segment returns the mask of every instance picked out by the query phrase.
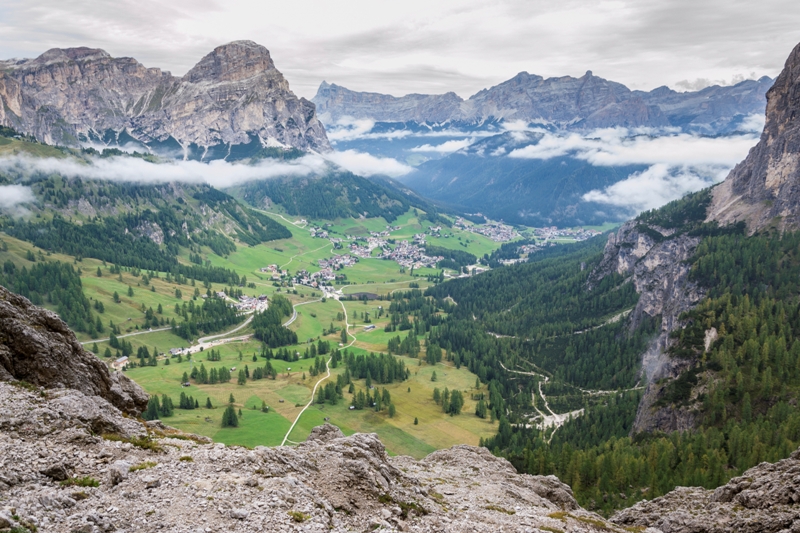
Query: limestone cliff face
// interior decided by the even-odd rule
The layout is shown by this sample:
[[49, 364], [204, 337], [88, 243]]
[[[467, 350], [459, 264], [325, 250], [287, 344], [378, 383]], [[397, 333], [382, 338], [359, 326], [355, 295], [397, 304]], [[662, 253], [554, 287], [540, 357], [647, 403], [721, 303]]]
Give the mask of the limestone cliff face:
[[690, 366], [690, 361], [670, 358], [666, 352], [670, 345], [670, 333], [678, 327], [680, 314], [690, 309], [704, 297], [705, 291], [689, 279], [689, 265], [685, 262], [693, 255], [700, 238], [685, 235], [675, 236], [672, 230], [631, 220], [609, 237], [604, 253], [604, 258], [592, 274], [590, 284], [613, 272], [628, 276], [640, 297], [636, 307], [631, 314], [631, 329], [638, 327], [646, 317], [661, 317], [661, 329], [642, 356], [642, 376], [645, 389], [632, 432], [687, 430], [695, 425], [695, 415], [689, 410], [675, 408], [671, 406], [654, 407], [664, 386], [657, 381], [667, 378], [676, 378]]
[[267, 49], [251, 41], [237, 41], [218, 47], [206, 56], [181, 79], [156, 68], [146, 68], [132, 58], [113, 58], [102, 50], [89, 48], [53, 49], [32, 60], [0, 62], [3, 72], [0, 76], [0, 124], [9, 126], [51, 144], [76, 145], [80, 139], [99, 139], [107, 141], [122, 132], [147, 145], [171, 142], [176, 147], [196, 146], [202, 148], [248, 144], [254, 142], [321, 151], [330, 149], [323, 126], [317, 119], [314, 104], [292, 93], [286, 80], [274, 64]]
[[140, 414], [147, 405], [148, 395], [135, 383], [123, 374], [110, 372], [104, 363], [81, 347], [74, 334], [56, 314], [33, 305], [30, 301], [0, 286], [0, 381], [22, 381], [49, 389], [77, 389], [88, 395], [100, 397], [122, 411], [134, 415]]
[[745, 160], [734, 168], [724, 182], [715, 188], [713, 201], [708, 212], [708, 218], [726, 224], [745, 220], [751, 233], [773, 226], [779, 230], [800, 228], [800, 44], [791, 52], [783, 70], [767, 94], [766, 124], [759, 143], [753, 147]]
[[344, 116], [380, 122], [423, 122], [437, 125], [446, 122], [476, 124], [491, 120], [518, 120], [550, 124], [562, 129], [587, 129], [607, 127], [679, 127], [685, 130], [712, 133], [733, 130], [744, 115], [764, 113], [764, 94], [773, 81], [766, 77], [757, 81], [749, 80], [732, 87], [715, 86], [696, 92], [679, 93], [663, 87], [647, 92], [630, 90], [624, 85], [595, 76], [589, 71], [580, 78], [569, 77], [547, 78], [523, 72], [498, 85], [481, 91], [464, 101], [454, 93], [439, 95], [413, 94], [401, 97], [352, 91], [337, 85], [323, 83], [313, 100], [324, 122], [334, 123]]
[[[678, 316], [698, 303], [704, 295], [704, 290], [688, 279], [689, 267], [686, 262], [694, 253], [699, 240], [685, 235], [676, 236], [661, 228], [651, 226], [645, 227], [632, 220], [609, 238], [603, 261], [593, 275], [593, 279], [598, 279], [612, 271], [631, 275], [640, 298], [632, 319], [633, 328], [644, 314], [662, 317], [661, 333], [649, 346], [642, 359], [643, 372], [647, 379], [646, 391], [638, 410], [633, 432], [682, 430], [691, 429], [698, 420], [690, 407], [659, 406], [657, 402], [669, 379], [677, 377], [696, 362], [691, 360], [672, 358], [666, 353], [670, 345], [669, 333], [680, 327]], [[721, 226], [746, 220], [750, 233], [772, 228], [783, 230], [800, 228], [800, 44], [789, 55], [783, 71], [767, 94], [766, 124], [759, 143], [751, 150], [747, 158], [733, 169], [725, 181], [713, 189], [711, 202], [707, 212], [707, 221], [717, 221]], [[710, 339], [716, 333], [709, 330]]]

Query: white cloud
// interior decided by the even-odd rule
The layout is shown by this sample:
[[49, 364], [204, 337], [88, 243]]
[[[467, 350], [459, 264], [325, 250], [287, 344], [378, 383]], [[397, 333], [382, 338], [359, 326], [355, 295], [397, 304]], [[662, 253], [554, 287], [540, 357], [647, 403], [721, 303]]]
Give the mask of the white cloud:
[[631, 217], [642, 211], [659, 207], [688, 193], [696, 191], [723, 180], [727, 172], [726, 168], [713, 167], [699, 168], [676, 168], [663, 164], [656, 164], [641, 172], [632, 174], [626, 179], [616, 183], [602, 190], [593, 190], [583, 195], [582, 200], [589, 202], [595, 202], [624, 208]]
[[0, 185], [0, 209], [7, 210], [16, 208], [19, 204], [28, 203], [35, 201], [35, 198], [30, 187], [19, 185]]
[[330, 125], [326, 125], [326, 132], [329, 140], [332, 142], [353, 140], [361, 137], [370, 132], [375, 125], [374, 121], [367, 119], [355, 119], [351, 117], [342, 117], [335, 123]]
[[716, 85], [723, 86], [729, 86], [738, 84], [746, 80], [756, 80], [759, 76], [754, 72], [752, 72], [748, 75], [744, 75], [740, 73], [733, 75], [730, 80], [720, 79], [714, 80], [706, 78], [698, 78], [692, 81], [686, 80], [682, 80], [675, 83], [676, 88], [686, 91], [698, 91], [710, 86]]
[[761, 133], [764, 129], [766, 117], [764, 114], [751, 114], [746, 117], [742, 122], [739, 128], [742, 131], [748, 131], [757, 133]]
[[236, 164], [220, 160], [207, 163], [192, 161], [173, 161], [155, 164], [137, 158], [123, 157], [115, 157], [92, 160], [90, 164], [71, 159], [35, 158], [19, 155], [0, 159], [0, 170], [15, 170], [46, 173], [58, 173], [67, 177], [80, 177], [89, 179], [150, 183], [174, 182], [205, 183], [221, 188], [233, 186], [244, 182], [281, 176], [302, 176], [323, 172], [327, 165], [324, 159], [316, 155], [308, 156], [289, 162], [265, 160], [256, 165]]
[[562, 136], [546, 134], [538, 143], [514, 150], [508, 156], [517, 158], [546, 159], [568, 155], [585, 160], [596, 166], [618, 166], [636, 164], [665, 164], [675, 166], [708, 165], [720, 165], [733, 166], [744, 158], [750, 149], [758, 140], [757, 136], [749, 134], [715, 138], [694, 136], [687, 134], [656, 136], [644, 135], [628, 137], [628, 131], [622, 128], [598, 130], [586, 136], [575, 134]]
[[345, 150], [323, 154], [326, 159], [358, 175], [364, 176], [385, 175], [392, 177], [398, 177], [407, 174], [414, 169], [392, 158], [381, 158], [365, 153], [354, 150]]
[[[361, 176], [386, 175], [393, 177], [404, 175], [414, 169], [390, 158], [380, 158], [353, 150], [333, 152], [322, 155], [316, 154], [307, 155], [296, 160], [284, 161], [265, 159], [254, 165], [216, 160], [207, 163], [175, 160], [159, 163], [152, 163], [138, 158], [126, 157], [94, 158], [89, 163], [74, 159], [34, 158], [24, 155], [0, 158], [0, 171], [11, 171], [22, 174], [41, 173], [46, 174], [55, 173], [68, 177], [80, 177], [86, 179], [147, 183], [183, 182], [188, 183], [206, 183], [218, 188], [231, 187], [245, 182], [280, 177], [323, 175], [336, 165]], [[34, 200], [29, 188], [14, 185], [0, 187], [0, 208]]]
[[452, 153], [467, 147], [471, 145], [474, 141], [474, 139], [465, 139], [457, 140], [453, 140], [447, 141], [438, 145], [424, 144], [410, 149], [411, 152], [425, 152], [448, 153]]
[[[743, 134], [715, 138], [650, 130], [628, 130], [624, 128], [598, 129], [585, 135], [576, 133], [561, 135], [547, 133], [536, 143], [512, 151], [508, 157], [535, 159], [548, 159], [567, 156], [586, 161], [595, 166], [648, 165], [647, 170], [632, 174], [625, 179], [601, 190], [593, 190], [582, 196], [583, 200], [620, 207], [630, 216], [663, 205], [669, 201], [723, 180], [733, 166], [743, 159], [759, 138], [753, 134]], [[758, 132], [763, 125], [763, 119], [753, 115], [744, 121], [741, 130]]]

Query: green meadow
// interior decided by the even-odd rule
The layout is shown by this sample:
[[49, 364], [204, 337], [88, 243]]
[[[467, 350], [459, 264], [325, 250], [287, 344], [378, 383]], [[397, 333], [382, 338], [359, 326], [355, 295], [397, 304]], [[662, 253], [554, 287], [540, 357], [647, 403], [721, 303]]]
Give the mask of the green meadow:
[[[181, 430], [207, 436], [219, 442], [246, 446], [279, 445], [304, 406], [310, 401], [315, 382], [324, 376], [310, 377], [311, 358], [294, 362], [270, 361], [278, 373], [277, 379], [247, 380], [245, 385], [237, 385], [238, 369], [246, 367], [249, 372], [265, 365], [259, 341], [245, 340], [218, 345], [221, 361], [209, 362], [205, 352], [194, 353], [191, 359], [159, 359], [157, 366], [134, 367], [125, 372], [151, 394], [169, 395], [176, 406], [182, 392], [196, 399], [200, 408], [189, 410], [175, 409], [175, 415], [163, 421]], [[415, 359], [404, 358], [412, 376], [405, 382], [386, 385], [397, 411], [394, 417], [368, 409], [350, 410], [351, 395], [347, 391], [337, 405], [311, 405], [297, 422], [288, 440], [300, 442], [327, 417], [347, 434], [370, 431], [379, 434], [390, 453], [422, 457], [432, 451], [461, 443], [477, 444], [480, 438], [493, 435], [497, 426], [474, 415], [475, 403], [469, 397], [475, 391], [475, 376], [465, 368], [457, 369], [441, 364], [432, 367]], [[296, 307], [297, 318], [289, 327], [298, 333], [299, 344], [287, 348], [302, 355], [319, 339], [329, 340], [334, 347], [340, 342], [344, 320], [338, 320], [345, 308], [350, 326], [348, 342], [353, 341], [350, 350], [357, 353], [386, 352], [389, 339], [407, 332], [386, 333], [383, 329], [389, 317], [378, 317], [380, 306], [388, 307], [389, 301], [320, 301], [322, 293], [307, 287], [287, 287], [285, 283], [276, 283], [259, 269], [273, 263], [293, 273], [301, 269], [318, 272], [318, 260], [348, 251], [334, 249], [328, 240], [311, 237], [307, 227], [329, 223], [313, 220], [301, 228], [271, 211], [268, 215], [291, 230], [292, 238], [273, 241], [253, 247], [241, 244], [225, 258], [204, 249], [203, 257], [213, 265], [234, 270], [257, 288], [242, 288], [246, 294], [285, 294]], [[80, 270], [84, 293], [90, 300], [102, 303], [105, 311], [99, 315], [104, 325], [114, 322], [135, 350], [141, 346], [167, 353], [170, 348], [187, 346], [191, 343], [167, 331], [144, 331], [145, 310], [163, 308], [156, 316], [166, 322], [181, 320], [174, 307], [189, 301], [196, 291], [206, 293], [206, 287], [168, 282], [163, 274], [146, 282], [128, 272], [112, 274], [109, 266], [98, 260], [46, 253], [25, 242], [3, 235], [9, 250], [0, 253], [0, 263], [8, 260], [20, 267], [32, 264], [25, 256], [31, 250], [39, 260], [56, 260], [71, 263]], [[348, 285], [337, 285], [345, 295], [362, 292], [384, 295], [409, 289], [413, 282], [423, 289], [429, 285], [424, 276], [440, 273], [436, 268], [402, 272], [397, 263], [370, 257], [340, 272], [347, 275]], [[442, 228], [443, 237], [427, 237], [430, 244], [467, 251], [479, 257], [499, 246], [487, 238], [461, 230]], [[327, 228], [332, 237], [359, 236], [387, 230], [385, 219], [335, 219]], [[182, 386], [182, 376], [201, 364], [208, 370], [223, 366], [237, 369], [228, 383]], [[432, 399], [434, 387], [462, 390], [466, 401], [461, 416], [446, 416]], [[391, 224], [400, 227], [389, 238], [411, 240], [414, 234], [425, 231], [430, 225], [411, 210]], [[241, 415], [239, 428], [221, 428], [220, 420], [231, 395]], [[182, 250], [178, 260], [189, 263], [189, 250]], [[102, 355], [109, 342], [97, 342], [98, 352]], [[367, 312], [375, 329], [365, 331]], [[343, 365], [331, 372], [332, 379], [344, 371]], [[252, 334], [251, 328], [243, 328], [234, 335]], [[225, 290], [223, 285], [212, 285], [211, 291]], [[268, 412], [261, 412], [262, 404], [269, 406]], [[79, 334], [80, 341], [93, 340]], [[438, 380], [430, 381], [435, 369]], [[335, 330], [323, 336], [332, 324]], [[355, 386], [364, 389], [363, 380]], [[107, 327], [101, 337], [109, 336]], [[205, 408], [209, 399], [213, 408]]]

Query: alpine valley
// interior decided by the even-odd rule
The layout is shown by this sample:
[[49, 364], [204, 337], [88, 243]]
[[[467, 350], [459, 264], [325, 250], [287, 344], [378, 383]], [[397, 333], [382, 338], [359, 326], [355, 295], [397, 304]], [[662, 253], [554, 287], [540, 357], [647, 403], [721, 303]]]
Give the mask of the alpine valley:
[[[593, 75], [545, 79], [525, 73], [464, 100], [454, 94], [393, 97], [323, 84], [313, 102], [294, 96], [266, 48], [247, 40], [217, 47], [182, 78], [94, 48], [52, 49], [35, 59], [3, 61], [0, 78], [0, 531], [312, 531], [787, 532], [800, 530], [800, 337], [800, 45], [792, 51], [780, 76], [688, 93], [631, 90]], [[618, 188], [659, 172], [663, 180], [696, 175], [689, 190], [674, 188], [651, 208], [615, 200]], [[703, 153], [732, 145], [750, 152], [735, 168], [729, 156], [666, 164], [675, 143], [701, 143]]]

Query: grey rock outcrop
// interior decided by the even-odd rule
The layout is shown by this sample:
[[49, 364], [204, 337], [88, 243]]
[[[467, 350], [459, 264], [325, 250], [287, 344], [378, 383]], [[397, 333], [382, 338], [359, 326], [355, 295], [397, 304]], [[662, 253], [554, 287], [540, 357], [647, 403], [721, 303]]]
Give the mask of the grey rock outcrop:
[[610, 520], [622, 526], [643, 528], [650, 527], [664, 533], [692, 533], [697, 532], [720, 533], [765, 533], [792, 532], [800, 530], [800, 488], [797, 481], [800, 474], [800, 449], [789, 458], [773, 464], [762, 463], [715, 490], [682, 487], [651, 501], [643, 501], [614, 515]]
[[110, 372], [106, 365], [82, 347], [66, 324], [54, 313], [34, 305], [24, 297], [15, 294], [0, 286], [0, 381], [21, 381], [49, 389], [73, 389], [61, 396], [62, 408], [76, 414], [83, 412], [99, 430], [106, 424], [97, 420], [103, 417], [102, 408], [92, 415], [92, 402], [81, 404], [82, 400], [76, 399], [72, 393], [77, 390], [88, 396], [98, 396], [121, 411], [133, 415], [139, 415], [147, 404], [148, 396], [138, 385], [123, 374]]
[[708, 212], [709, 220], [716, 220], [722, 225], [745, 220], [751, 233], [771, 227], [781, 230], [800, 228], [800, 44], [790, 54], [781, 73], [767, 94], [766, 122], [759, 143], [751, 149], [746, 159], [734, 168], [724, 182], [715, 188], [713, 200]]
[[630, 90], [621, 84], [598, 77], [589, 72], [579, 78], [568, 76], [547, 79], [524, 72], [498, 85], [480, 91], [465, 101], [453, 92], [440, 95], [412, 94], [400, 97], [374, 93], [352, 91], [334, 84], [322, 83], [313, 99], [322, 120], [330, 125], [343, 117], [373, 120], [377, 122], [457, 123], [478, 124], [492, 120], [519, 120], [549, 124], [565, 129], [588, 129], [602, 127], [679, 127], [687, 131], [714, 133], [735, 130], [744, 115], [763, 114], [765, 103], [764, 94], [772, 83], [769, 77], [745, 81], [731, 87], [714, 86], [695, 92], [680, 93], [664, 87], [648, 92]]
[[[276, 143], [305, 150], [325, 151], [330, 149], [323, 125], [317, 120], [314, 104], [293, 94], [287, 81], [276, 67], [267, 49], [250, 41], [236, 41], [217, 48], [206, 56], [184, 76], [179, 78], [156, 68], [146, 68], [132, 58], [113, 58], [103, 50], [86, 48], [51, 49], [35, 59], [0, 62], [0, 124], [9, 126], [49, 144], [77, 145], [80, 139], [119, 140], [132, 138], [149, 146], [162, 144], [175, 150], [186, 150], [193, 145], [202, 151], [217, 146], [227, 147], [257, 143], [266, 145]], [[228, 149], [218, 150], [220, 157], [228, 155]]]
[[[151, 531], [195, 532], [200, 531], [382, 531], [455, 532], [540, 531], [585, 532], [617, 531], [614, 525], [578, 506], [569, 488], [555, 478], [517, 474], [511, 464], [481, 448], [461, 446], [437, 452], [420, 461], [407, 457], [390, 457], [375, 434], [361, 434], [345, 437], [330, 424], [314, 431], [315, 437], [295, 447], [249, 449], [199, 442], [184, 435], [174, 439], [170, 430], [147, 428], [112, 408], [107, 413], [119, 425], [136, 424], [141, 434], [150, 429], [146, 447], [136, 446], [142, 440], [96, 437], [76, 414], [63, 410], [58, 397], [0, 381], [0, 497], [0, 529], [12, 524], [48, 532]], [[85, 486], [70, 486], [69, 479], [82, 479]], [[91, 401], [104, 402], [98, 397], [85, 397]], [[55, 480], [66, 475], [66, 482]]]
[[674, 231], [636, 221], [631, 221], [624, 224], [617, 233], [610, 236], [605, 248], [603, 260], [590, 276], [590, 285], [612, 272], [630, 277], [640, 298], [630, 317], [631, 329], [638, 327], [647, 318], [661, 317], [661, 328], [657, 336], [651, 341], [642, 357], [642, 376], [646, 387], [633, 427], [633, 432], [687, 430], [693, 428], [696, 420], [692, 410], [670, 406], [655, 407], [665, 382], [659, 381], [677, 377], [689, 367], [692, 361], [671, 358], [666, 352], [670, 345], [670, 333], [680, 326], [679, 316], [696, 305], [705, 296], [705, 291], [690, 280], [688, 260], [693, 254], [699, 242], [699, 238], [685, 235], [675, 236]]

